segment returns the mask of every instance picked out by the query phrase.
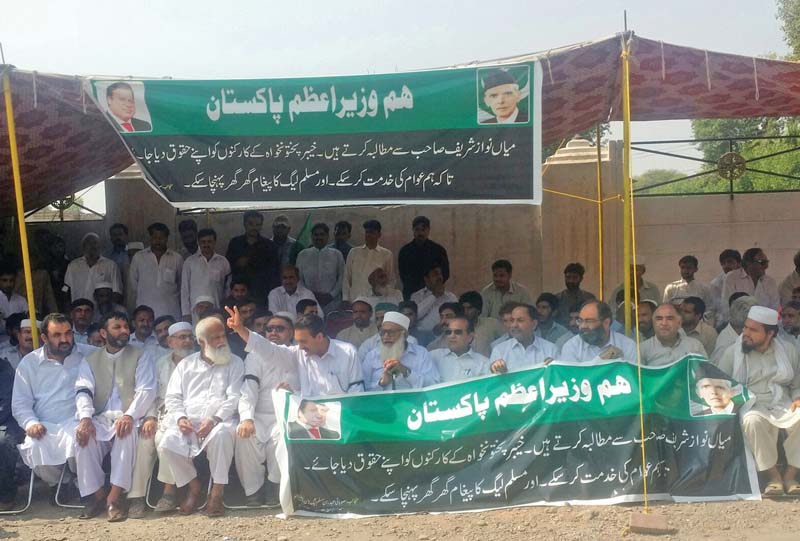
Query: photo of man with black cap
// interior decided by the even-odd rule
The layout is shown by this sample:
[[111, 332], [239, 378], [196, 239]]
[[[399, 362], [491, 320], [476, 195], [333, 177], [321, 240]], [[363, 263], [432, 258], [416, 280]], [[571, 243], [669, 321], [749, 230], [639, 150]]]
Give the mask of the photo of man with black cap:
[[483, 120], [479, 119], [480, 124], [500, 124], [527, 123], [529, 118], [527, 108], [519, 109], [519, 103], [525, 98], [520, 89], [519, 81], [509, 70], [500, 68], [482, 70], [479, 75], [480, 85], [483, 91], [483, 100], [494, 116]]

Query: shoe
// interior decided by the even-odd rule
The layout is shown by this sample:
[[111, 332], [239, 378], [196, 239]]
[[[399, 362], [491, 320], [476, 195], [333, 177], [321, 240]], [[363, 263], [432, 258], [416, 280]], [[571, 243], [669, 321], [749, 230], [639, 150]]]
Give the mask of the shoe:
[[107, 518], [108, 522], [120, 522], [126, 520], [128, 516], [127, 510], [125, 504], [121, 503], [118, 501], [113, 501], [107, 505]]
[[167, 513], [175, 511], [177, 506], [176, 496], [171, 494], [166, 494], [161, 496], [161, 497], [156, 504], [154, 511], [156, 513]]
[[264, 497], [263, 496], [263, 490], [256, 491], [257, 492], [246, 497], [245, 505], [252, 508], [261, 507], [263, 504]]
[[144, 518], [145, 514], [145, 502], [143, 497], [141, 498], [133, 498], [129, 500], [128, 507], [128, 518], [133, 519], [140, 519]]
[[78, 518], [84, 520], [91, 519], [100, 515], [106, 508], [106, 503], [104, 499], [99, 499], [91, 497], [92, 501], [88, 503], [85, 507], [83, 511]]
[[270, 507], [280, 507], [279, 492], [280, 484], [274, 483], [267, 480], [263, 488], [264, 492], [264, 496], [263, 500], [265, 506]]

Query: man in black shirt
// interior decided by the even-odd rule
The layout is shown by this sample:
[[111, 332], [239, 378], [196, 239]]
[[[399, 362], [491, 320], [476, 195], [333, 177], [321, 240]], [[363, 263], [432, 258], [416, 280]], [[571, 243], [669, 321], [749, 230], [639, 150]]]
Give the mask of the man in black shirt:
[[415, 292], [425, 287], [424, 277], [433, 266], [440, 266], [445, 283], [449, 277], [449, 261], [445, 248], [429, 239], [430, 229], [430, 220], [424, 216], [419, 216], [413, 219], [412, 225], [414, 237], [412, 241], [402, 247], [398, 257], [398, 268], [403, 287], [403, 297], [407, 300]]
[[280, 261], [277, 245], [272, 241], [260, 235], [263, 224], [263, 216], [258, 211], [246, 211], [243, 217], [245, 234], [231, 239], [228, 246], [226, 257], [230, 263], [233, 277], [247, 279], [249, 295], [260, 305], [265, 305], [268, 292], [272, 289], [280, 285]]

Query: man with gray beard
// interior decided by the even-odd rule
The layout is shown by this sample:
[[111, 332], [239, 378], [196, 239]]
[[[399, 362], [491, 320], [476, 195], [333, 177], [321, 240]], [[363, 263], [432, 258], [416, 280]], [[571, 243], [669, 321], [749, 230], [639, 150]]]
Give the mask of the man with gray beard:
[[198, 508], [202, 487], [192, 460], [204, 451], [208, 459], [213, 485], [208, 496], [205, 514], [209, 516], [221, 516], [225, 513], [222, 498], [234, 452], [235, 431], [237, 424], [237, 409], [244, 372], [244, 361], [230, 352], [225, 327], [218, 318], [209, 317], [198, 322], [195, 331], [201, 350], [183, 359], [175, 369], [169, 381], [164, 401], [167, 413], [165, 420], [166, 431], [158, 447], [160, 454], [167, 464], [177, 487], [190, 486], [187, 495], [178, 510], [183, 515], [191, 514]]
[[[145, 497], [148, 483], [156, 458], [156, 448], [162, 439], [167, 427], [164, 422], [166, 416], [165, 399], [169, 380], [177, 365], [196, 350], [192, 324], [185, 322], [174, 323], [168, 328], [166, 343], [170, 349], [168, 353], [160, 357], [156, 362], [155, 368], [157, 380], [157, 395], [140, 429], [133, 476], [133, 483], [128, 495], [129, 503], [128, 518], [143, 518], [145, 510]], [[160, 456], [157, 479], [164, 484], [163, 494], [155, 508], [155, 512], [162, 513], [172, 511], [176, 508], [176, 488], [174, 480], [164, 458]]]
[[420, 388], [439, 383], [440, 376], [426, 349], [408, 340], [409, 318], [398, 312], [390, 311], [385, 314], [380, 329], [381, 345], [367, 354], [362, 365], [366, 390], [387, 390]]

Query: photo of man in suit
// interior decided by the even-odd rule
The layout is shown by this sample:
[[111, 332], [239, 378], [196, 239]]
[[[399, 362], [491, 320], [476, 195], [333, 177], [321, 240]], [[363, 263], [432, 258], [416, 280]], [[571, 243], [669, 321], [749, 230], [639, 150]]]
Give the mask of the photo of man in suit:
[[333, 440], [340, 439], [340, 433], [325, 426], [329, 409], [326, 405], [307, 400], [302, 400], [299, 407], [297, 415], [297, 421], [289, 422], [289, 439], [329, 439]]
[[498, 68], [485, 71], [480, 75], [484, 102], [495, 116], [479, 122], [483, 124], [501, 124], [524, 123], [528, 122], [528, 110], [520, 110], [518, 106], [523, 97], [519, 87], [519, 81], [507, 70]]
[[135, 117], [136, 111], [136, 106], [133, 88], [130, 84], [123, 82], [116, 82], [107, 86], [106, 93], [106, 101], [109, 115], [114, 122], [118, 130], [122, 132], [147, 132], [152, 130], [152, 126], [149, 122]]

